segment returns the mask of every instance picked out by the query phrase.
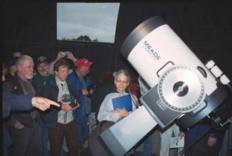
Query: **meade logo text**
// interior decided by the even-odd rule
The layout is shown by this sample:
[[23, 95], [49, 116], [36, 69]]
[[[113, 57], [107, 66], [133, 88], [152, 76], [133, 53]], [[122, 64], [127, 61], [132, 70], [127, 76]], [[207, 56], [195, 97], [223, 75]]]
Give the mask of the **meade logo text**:
[[145, 50], [149, 52], [151, 54], [158, 60], [160, 59], [160, 58], [159, 54], [155, 51], [149, 43], [145, 40], [143, 43]]

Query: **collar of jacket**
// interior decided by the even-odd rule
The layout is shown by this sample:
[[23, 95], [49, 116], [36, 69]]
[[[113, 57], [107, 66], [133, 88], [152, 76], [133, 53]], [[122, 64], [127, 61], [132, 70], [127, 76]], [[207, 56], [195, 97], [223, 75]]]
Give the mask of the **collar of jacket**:
[[[57, 86], [56, 80], [54, 75], [49, 83], [53, 86]], [[69, 88], [71, 85], [71, 84], [66, 78], [66, 82]]]

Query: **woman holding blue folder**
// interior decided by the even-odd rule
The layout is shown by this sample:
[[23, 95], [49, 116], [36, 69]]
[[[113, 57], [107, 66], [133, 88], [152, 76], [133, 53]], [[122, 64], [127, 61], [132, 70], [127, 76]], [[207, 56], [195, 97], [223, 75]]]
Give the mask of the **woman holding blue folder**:
[[124, 69], [121, 69], [116, 72], [115, 72], [114, 76], [115, 92], [110, 93], [106, 95], [100, 107], [97, 118], [99, 122], [106, 121], [114, 122], [114, 123], [118, 121], [129, 114], [131, 112], [136, 109], [136, 103], [138, 102], [133, 99], [138, 99], [133, 95], [128, 93], [127, 90], [128, 85], [129, 87], [130, 81], [130, 75], [128, 71]]

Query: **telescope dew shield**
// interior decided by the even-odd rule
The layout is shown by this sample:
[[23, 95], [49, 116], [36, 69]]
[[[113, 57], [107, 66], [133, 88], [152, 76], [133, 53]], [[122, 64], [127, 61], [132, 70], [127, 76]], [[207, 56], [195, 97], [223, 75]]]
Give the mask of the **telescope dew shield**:
[[206, 69], [204, 65], [188, 47], [182, 40], [166, 23], [161, 17], [151, 17], [136, 27], [128, 36], [125, 40], [121, 48], [122, 55], [126, 58], [139, 74], [151, 88], [158, 84], [160, 78], [165, 71], [177, 65], [185, 66], [192, 69], [200, 78], [204, 80], [204, 84], [206, 91], [207, 95], [209, 95], [217, 88], [216, 81], [211, 73]]

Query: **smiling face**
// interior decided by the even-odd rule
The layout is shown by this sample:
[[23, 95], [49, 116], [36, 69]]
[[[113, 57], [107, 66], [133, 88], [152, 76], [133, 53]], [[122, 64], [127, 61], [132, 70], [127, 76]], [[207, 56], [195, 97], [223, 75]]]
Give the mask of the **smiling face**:
[[126, 90], [129, 85], [129, 78], [123, 73], [118, 74], [115, 78], [114, 83], [116, 87], [117, 92], [121, 93], [126, 91]]
[[55, 76], [60, 80], [62, 81], [66, 80], [67, 77], [69, 73], [69, 65], [68, 61], [64, 58], [62, 58], [57, 61], [56, 62], [54, 65]]
[[48, 75], [49, 71], [49, 65], [46, 63], [40, 63], [39, 65], [38, 63], [37, 69], [40, 75], [44, 76]]
[[69, 68], [66, 66], [62, 66], [64, 65], [60, 66], [59, 66], [57, 71], [55, 71], [55, 74], [58, 79], [62, 81], [65, 81], [66, 80], [69, 73]]

